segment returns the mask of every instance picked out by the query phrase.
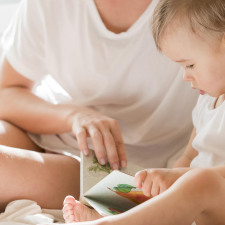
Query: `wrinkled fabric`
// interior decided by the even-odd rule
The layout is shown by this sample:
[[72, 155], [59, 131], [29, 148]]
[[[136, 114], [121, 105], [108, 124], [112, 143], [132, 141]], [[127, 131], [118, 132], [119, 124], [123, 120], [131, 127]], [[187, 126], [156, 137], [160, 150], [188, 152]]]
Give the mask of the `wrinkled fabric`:
[[55, 210], [41, 209], [41, 208], [36, 202], [29, 200], [15, 200], [17, 201], [10, 202], [7, 206], [4, 212], [0, 214], [0, 225], [25, 225], [46, 224], [50, 224], [56, 222], [63, 222], [62, 214], [61, 210]]

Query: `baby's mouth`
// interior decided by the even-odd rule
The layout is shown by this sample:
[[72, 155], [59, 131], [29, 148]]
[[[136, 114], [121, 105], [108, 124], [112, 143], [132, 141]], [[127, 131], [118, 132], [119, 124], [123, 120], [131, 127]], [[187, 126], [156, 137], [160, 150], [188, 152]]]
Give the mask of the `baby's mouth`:
[[205, 93], [206, 92], [202, 90], [197, 88], [197, 87], [192, 86], [191, 88], [195, 90], [195, 89], [199, 90], [199, 94], [201, 95], [204, 95]]
[[201, 90], [199, 90], [199, 93], [202, 95], [206, 94], [205, 93], [205, 91]]

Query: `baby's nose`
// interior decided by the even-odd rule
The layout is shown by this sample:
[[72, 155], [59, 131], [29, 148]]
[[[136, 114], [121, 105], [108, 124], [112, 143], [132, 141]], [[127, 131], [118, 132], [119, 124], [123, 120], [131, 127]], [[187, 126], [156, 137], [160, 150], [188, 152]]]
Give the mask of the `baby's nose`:
[[183, 75], [183, 80], [187, 82], [189, 82], [193, 80], [193, 77], [185, 72]]

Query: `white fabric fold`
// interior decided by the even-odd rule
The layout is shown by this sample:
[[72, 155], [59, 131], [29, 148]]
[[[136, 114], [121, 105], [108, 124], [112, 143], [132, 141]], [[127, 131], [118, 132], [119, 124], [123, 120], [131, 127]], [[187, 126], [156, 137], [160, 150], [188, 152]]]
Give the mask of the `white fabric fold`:
[[[5, 212], [0, 214], [0, 225], [6, 225], [4, 224], [11, 225], [25, 225], [30, 224], [28, 225], [39, 224], [50, 224], [55, 222], [56, 220], [61, 218], [61, 210], [42, 210], [40, 206], [35, 202], [30, 200], [15, 200], [17, 201], [10, 202], [7, 206]], [[59, 222], [63, 222], [62, 220]]]

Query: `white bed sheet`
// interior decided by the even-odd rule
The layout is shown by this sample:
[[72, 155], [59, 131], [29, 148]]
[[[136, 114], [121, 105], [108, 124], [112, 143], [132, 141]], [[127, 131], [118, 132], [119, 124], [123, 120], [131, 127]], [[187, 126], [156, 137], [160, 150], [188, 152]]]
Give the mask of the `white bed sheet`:
[[[54, 224], [64, 223], [64, 220], [62, 215], [62, 211], [60, 210], [41, 209], [41, 208], [36, 202], [29, 200], [17, 200], [8, 204], [6, 208], [5, 212], [0, 214], [0, 225], [26, 225], [47, 224]], [[192, 225], [196, 225], [195, 221]]]
[[[17, 200], [8, 204], [6, 208], [5, 212], [0, 214], [0, 225], [26, 225], [47, 224], [54, 224], [64, 223], [64, 220], [62, 215], [62, 211], [60, 210], [41, 209], [41, 208], [36, 202], [29, 200]], [[196, 223], [191, 224], [196, 225]]]
[[17, 200], [8, 204], [6, 208], [5, 212], [0, 214], [0, 225], [25, 225], [44, 224], [63, 223], [64, 221], [62, 216], [62, 212], [61, 210], [57, 210], [41, 209], [41, 208], [36, 202], [28, 200]]

